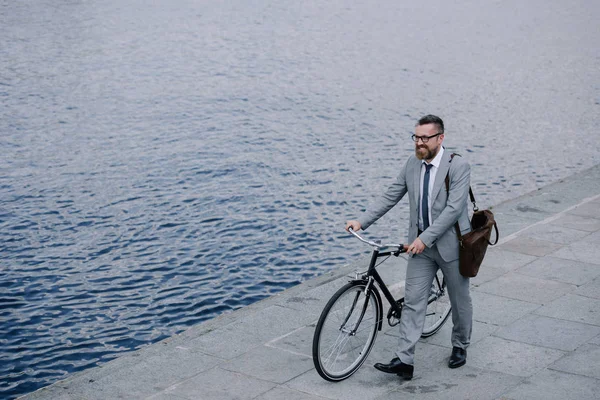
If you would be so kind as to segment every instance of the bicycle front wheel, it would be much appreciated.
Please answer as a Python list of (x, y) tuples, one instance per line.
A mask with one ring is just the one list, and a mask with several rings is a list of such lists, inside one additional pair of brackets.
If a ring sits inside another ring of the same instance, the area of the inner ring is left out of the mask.
[(378, 323), (381, 317), (374, 287), (365, 295), (366, 284), (357, 282), (347, 284), (335, 293), (324, 308), (317, 324), (313, 340), (313, 361), (316, 369), (320, 376), (329, 381), (340, 381), (349, 377), (358, 370), (366, 359), (374, 343), (378, 329)]
[(427, 307), (424, 328), (421, 337), (424, 338), (431, 336), (440, 330), (443, 325), (447, 320), (451, 312), (451, 304), (446, 289), (446, 284), (441, 270), (439, 270), (436, 275), (432, 284)]

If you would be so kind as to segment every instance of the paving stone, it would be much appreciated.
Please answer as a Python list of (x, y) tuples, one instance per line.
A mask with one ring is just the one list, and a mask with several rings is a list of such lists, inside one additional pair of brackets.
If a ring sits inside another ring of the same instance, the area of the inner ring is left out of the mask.
[[(173, 384), (179, 380), (183, 380), (210, 369), (224, 361), (220, 358), (214, 357), (195, 351), (185, 348), (174, 348), (143, 358), (140, 363), (124, 371), (117, 373), (121, 376), (125, 373), (131, 376), (131, 380), (136, 381), (136, 384), (146, 381), (146, 384), (156, 387), (165, 388)], [(115, 378), (112, 374), (105, 378), (109, 381)]]
[(600, 219), (581, 216), (570, 214), (565, 214), (557, 219), (552, 221), (552, 224), (578, 230), (590, 232), (595, 232), (600, 230)]
[(519, 234), (519, 237), (527, 237), (539, 240), (562, 244), (568, 244), (573, 242), (574, 240), (582, 238), (590, 234), (589, 232), (580, 230), (573, 229), (558, 225), (554, 225), (551, 221), (550, 223), (539, 224), (525, 230)]
[(233, 359), (226, 363), (220, 365), (221, 368), (235, 372), (239, 372), (249, 376), (277, 383), (284, 383), (314, 368), (312, 358), (290, 353), (284, 350), (261, 346), (243, 355)]
[(315, 314), (319, 315), (321, 311), (327, 302), (336, 291), (348, 282), (348, 277), (342, 277), (307, 291), (303, 293), (299, 293), (284, 300), (281, 304), (287, 308), (306, 311), (309, 310)]
[(217, 368), (209, 370), (168, 389), (165, 393), (170, 394), (192, 400), (195, 399), (210, 400), (237, 399), (242, 400), (249, 399), (253, 399), (262, 394), (267, 392), (276, 386), (274, 383), (261, 380), (241, 374)]
[(274, 348), (283, 350), (303, 356), (312, 357), (312, 343), (316, 324), (312, 324), (296, 330), (287, 335), (278, 338), (272, 341), (267, 343), (267, 346)]
[(227, 312), (214, 318), (191, 327), (178, 334), (166, 339), (166, 341), (174, 342), (178, 345), (189, 342), (190, 339), (193, 339), (226, 326), (238, 320), (240, 320), (252, 314), (257, 311), (250, 311), (248, 307), (244, 307), (232, 312)]
[[(394, 375), (387, 375), (389, 380), (397, 382), (397, 386), (394, 391), (384, 394), (376, 399), (402, 398), (410, 394), (409, 398), (422, 399), (457, 398), (490, 398), (485, 396), (485, 392), (502, 393), (519, 382), (521, 378), (496, 372), (485, 371), (471, 367), (468, 362), (466, 366), (453, 370), (448, 368), (447, 364), (451, 353), (450, 347), (442, 347), (428, 343), (423, 340), (417, 343), (415, 354), (415, 374), (412, 381), (402, 381)], [(372, 365), (376, 362), (386, 362), (393, 358), (397, 343), (396, 337), (386, 335), (382, 340), (378, 341), (365, 364), (362, 368), (369, 368), (373, 369)], [(469, 396), (464, 395), (471, 392)]]
[(227, 326), (221, 329), (219, 329), (190, 340), (189, 345), (193, 348), (226, 359), (230, 359), (238, 356), (264, 343), (264, 339), (258, 336), (255, 336), (240, 328)]
[(573, 351), (581, 345), (591, 339), (600, 334), (600, 327), (552, 318), (534, 315), (528, 315), (511, 324), (498, 330), (494, 335), (506, 339), (566, 351)]
[[(447, 364), (451, 351), (449, 348), (435, 345), (422, 340), (416, 344), (414, 361), (415, 371), (415, 379), (418, 379), (426, 371), (433, 369), (436, 370), (443, 368), (447, 368)], [(374, 369), (373, 365), (378, 362), (389, 362), (392, 358), (396, 357), (396, 353), (398, 342), (398, 336), (384, 334), (379, 336), (376, 343), (363, 367)], [(396, 380), (396, 375), (388, 375), (394, 380)]]
[[(600, 173), (596, 166), (581, 172), (540, 189), (536, 192), (544, 196), (549, 198), (565, 209), (584, 202), (593, 201), (598, 191), (598, 182), (600, 182)], [(535, 197), (535, 191), (530, 194), (524, 197)]]
[(527, 209), (531, 208), (543, 210), (552, 214), (557, 214), (577, 205), (581, 202), (581, 198), (573, 197), (573, 193), (563, 187), (561, 188), (551, 185), (549, 185), (541, 190), (532, 192), (523, 196), (523, 201), (519, 202), (519, 205), (523, 206)]
[(544, 370), (521, 384), (498, 399), (505, 400), (545, 400), (584, 399), (598, 399), (600, 383), (597, 379), (549, 370)]
[(119, 358), (99, 367), (73, 377), (58, 386), (51, 387), (60, 389), (58, 393), (50, 392), (39, 398), (54, 399), (60, 399), (66, 394), (68, 399), (83, 398), (91, 400), (118, 399), (142, 399), (160, 392), (175, 383), (209, 369), (223, 361), (217, 358), (187, 349), (176, 348), (161, 342), (137, 352)]
[(324, 400), (323, 397), (311, 395), (300, 391), (294, 390), (287, 388), (278, 386), (260, 396), (260, 400), (283, 400), (281, 399), (290, 400)]
[(563, 245), (553, 242), (535, 239), (524, 236), (520, 236), (502, 244), (499, 249), (535, 256), (543, 256), (551, 253), (561, 248)]
[(240, 400), (253, 399), (262, 394), (267, 392), (276, 386), (274, 383), (260, 380), (246, 375), (233, 372), (218, 368), (214, 368), (196, 376), (168, 389), (165, 393), (170, 394), (192, 400), (198, 399), (207, 400), (238, 399)]
[(450, 369), (445, 365), (439, 369), (425, 371), (419, 379), (415, 379), (404, 384), (398, 389), (380, 396), (375, 400), (396, 400), (400, 399), (423, 400), (456, 399), (485, 400), (495, 399), (499, 396), (518, 384), (523, 378), (497, 372), (487, 371), (471, 367), (468, 364), (458, 369)]
[(60, 384), (65, 387), (69, 386), (70, 387), (79, 384), (86, 385), (91, 382), (96, 382), (107, 376), (118, 376), (122, 371), (126, 371), (136, 365), (138, 365), (147, 354), (154, 353), (155, 345), (149, 345), (137, 351), (128, 353), (90, 370), (80, 373), (74, 374), (71, 378)]
[(125, 399), (144, 398), (164, 390), (180, 381), (194, 376), (215, 366), (222, 362), (220, 359), (187, 349), (176, 348), (160, 353), (150, 353), (150, 357), (140, 357), (139, 363), (117, 371), (97, 379), (90, 379), (94, 382), (87, 383), (86, 398), (120, 398)]
[(582, 296), (593, 298), (600, 299), (600, 277), (581, 285), (577, 290), (572, 293)]
[(589, 341), (588, 344), (594, 344), (600, 346), (600, 335), (597, 336)]
[(554, 281), (535, 278), (524, 275), (515, 272), (511, 272), (492, 281), (483, 284), (473, 291), (484, 292), (498, 295), (509, 298), (540, 304), (546, 304), (568, 292), (576, 289), (576, 286), (564, 283)]
[(507, 273), (508, 269), (504, 268), (493, 267), (488, 265), (482, 264), (476, 277), (471, 278), (470, 282), (472, 287), (477, 287), (484, 283), (497, 278)]
[(390, 379), (390, 376), (382, 373), (367, 365), (362, 365), (364, 366), (351, 377), (341, 382), (328, 382), (321, 378), (315, 370), (310, 371), (288, 382), (284, 386), (289, 388), (329, 399), (338, 399), (342, 400), (351, 399), (373, 399), (397, 387), (399, 381)]
[(187, 345), (193, 349), (199, 349), (206, 353), (226, 359), (230, 359), (246, 352), (257, 346), (289, 333), (300, 327), (312, 323), (319, 317), (315, 314), (278, 306), (271, 306), (249, 315), (228, 325), (190, 340)]
[[(451, 316), (449, 319), (435, 335), (420, 340), (427, 343), (452, 349), (451, 337), (453, 325), (452, 325)], [(496, 325), (490, 324), (474, 320), (473, 325), (471, 339), (471, 345), (480, 341), (489, 336), (500, 328)]]
[(130, 381), (131, 376), (126, 373), (120, 376), (118, 383), (104, 380), (96, 381), (90, 379), (86, 382), (72, 383), (61, 393), (58, 396), (54, 393), (46, 393), (46, 396), (39, 397), (42, 399), (78, 399), (93, 400), (116, 399), (125, 400), (129, 399), (134, 400), (142, 400), (154, 394), (163, 389), (159, 388), (145, 387), (140, 387)]
[(554, 363), (550, 368), (551, 369), (590, 377), (600, 379), (600, 358), (600, 346), (591, 344), (587, 344), (580, 347), (574, 352), (568, 354)]
[(583, 242), (589, 243), (600, 244), (600, 231), (597, 231), (581, 238), (580, 240)]
[(535, 346), (529, 344), (506, 340), (501, 338), (491, 336), (470, 347), (468, 351), (468, 362), (470, 366), (481, 369), (495, 371), (511, 375), (527, 377), (531, 376), (545, 368), (563, 356), (565, 353), (558, 350)]
[(582, 285), (600, 276), (600, 265), (590, 264), (578, 261), (561, 258), (557, 258), (549, 256), (545, 256), (517, 270), (519, 274), (550, 280), (558, 281), (578, 285)]
[(536, 218), (529, 218), (522, 215), (513, 215), (508, 212), (511, 211), (502, 207), (498, 208), (494, 207), (491, 211), (493, 212), (498, 228), (500, 236), (500, 241), (506, 237), (522, 230), (538, 222), (543, 219), (541, 215)]
[(510, 249), (502, 249), (499, 247), (495, 247), (489, 248), (489, 246), (487, 251), (480, 270), (484, 270), (486, 266), (498, 268), (508, 271), (516, 269), (537, 259), (537, 257), (516, 252), (510, 251)]
[(160, 392), (147, 398), (145, 399), (148, 400), (187, 400), (186, 398), (174, 395), (175, 394), (169, 394), (162, 392)]
[(376, 362), (380, 362), (382, 359), (389, 360), (394, 357), (393, 352), (395, 349), (395, 339), (384, 335), (378, 335), (374, 346), (368, 358), (359, 370), (349, 378), (343, 381), (334, 383), (326, 381), (319, 376), (316, 370), (312, 369), (304, 374), (287, 382), (284, 386), (296, 390), (308, 393), (315, 396), (319, 396), (331, 399), (352, 399), (356, 398), (365, 399), (373, 399), (397, 387), (399, 382), (395, 375), (390, 376), (374, 369), (372, 365)]
[(507, 325), (517, 320), (527, 314), (532, 312), (540, 307), (539, 304), (498, 296), (492, 294), (476, 291), (471, 292), (473, 308), (473, 317), (474, 321), (479, 321), (483, 323), (494, 325), (503, 326)]
[[(81, 386), (78, 386), (77, 391), (71, 391), (60, 387), (61, 383), (59, 382), (48, 387), (42, 388), (34, 392), (28, 394), (23, 397), (29, 400), (70, 400), (83, 398), (81, 396)], [(90, 399), (94, 399), (94, 397), (90, 397)]]
[(562, 297), (536, 310), (535, 314), (556, 318), (600, 326), (600, 300), (573, 294), (567, 294)]
[(587, 202), (589, 203), (582, 204), (573, 209), (568, 211), (568, 214), (571, 214), (584, 217), (587, 217), (600, 219), (600, 208), (597, 203), (591, 202)]
[[(413, 399), (467, 398), (472, 399), (491, 399), (517, 384), (522, 378), (493, 371), (487, 371), (472, 367), (469, 360), (466, 366), (456, 369), (449, 369), (447, 365), (451, 351), (449, 347), (442, 347), (426, 342), (431, 338), (417, 342), (415, 353), (415, 374), (412, 381), (403, 381), (392, 375), (388, 375), (389, 379), (398, 383), (395, 390), (377, 397), (378, 400), (389, 399), (395, 399), (407, 397)], [(362, 368), (371, 368), (375, 362), (386, 362), (396, 355), (393, 354), (397, 344), (397, 337), (387, 335), (378, 341), (365, 364)], [(469, 358), (474, 350), (469, 349)]]
[(528, 198), (518, 199), (494, 208), (492, 210), (499, 226), (502, 227), (502, 224), (508, 224), (508, 221), (521, 219), (528, 222), (526, 226), (545, 219), (558, 211), (553, 212), (547, 211), (539, 207), (539, 201), (533, 200), (533, 197), (526, 197)]
[(600, 246), (590, 246), (589, 243), (583, 242), (578, 242), (571, 245), (562, 248), (555, 252), (550, 254), (554, 257), (568, 259), (579, 261), (592, 264), (600, 265)]

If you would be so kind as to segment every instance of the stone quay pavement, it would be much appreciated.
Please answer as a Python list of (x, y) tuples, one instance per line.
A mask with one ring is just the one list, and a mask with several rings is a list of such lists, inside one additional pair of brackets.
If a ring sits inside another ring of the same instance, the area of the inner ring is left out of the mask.
[[(76, 374), (65, 380), (27, 395), (23, 399), (158, 399), (163, 400), (192, 399), (274, 399), (297, 400), (337, 399), (600, 399), (600, 165), (574, 176), (493, 208), (502, 235), (499, 244), (489, 249), (479, 275), (471, 280), (474, 311), (474, 329), (466, 366), (449, 370), (447, 363), (450, 353), (451, 320), (435, 335), (418, 343), (416, 354), (414, 379), (409, 381), (374, 370), (373, 363), (391, 360), (397, 340), (397, 327), (384, 326), (367, 361), (355, 375), (340, 383), (325, 382), (315, 371), (311, 357), (312, 336), (317, 319), (326, 302), (354, 270), (365, 265), (370, 248), (365, 245), (365, 259), (314, 279), (270, 298), (196, 326), (176, 336), (120, 357), (102, 366)], [(393, 257), (379, 268), (387, 282), (395, 282), (394, 288), (401, 295), (406, 259)]]

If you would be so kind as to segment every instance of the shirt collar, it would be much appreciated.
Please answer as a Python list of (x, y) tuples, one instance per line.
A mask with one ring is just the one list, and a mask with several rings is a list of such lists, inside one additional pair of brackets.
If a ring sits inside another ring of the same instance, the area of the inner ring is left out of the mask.
[[(444, 148), (443, 145), (440, 149), (440, 150), (431, 162), (430, 164), (432, 164), (436, 169), (439, 168), (442, 158), (444, 152)], [(423, 164), (428, 164), (424, 161), (426, 160), (422, 160)]]

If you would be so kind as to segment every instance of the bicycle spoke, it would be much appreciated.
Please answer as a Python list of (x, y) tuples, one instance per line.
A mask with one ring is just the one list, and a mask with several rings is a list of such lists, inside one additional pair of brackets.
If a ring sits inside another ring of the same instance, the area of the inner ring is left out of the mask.
[(446, 321), (451, 311), (451, 307), (448, 296), (445, 293), (445, 285), (441, 271), (439, 271), (433, 282), (427, 307), (423, 332), (421, 337), (427, 337), (432, 335), (438, 331)]
[[(335, 365), (342, 352), (337, 350), (340, 350), (344, 348), (346, 343), (350, 340), (350, 336), (344, 336), (334, 348), (330, 356), (334, 354), (335, 354), (335, 358), (330, 362), (328, 366), (331, 368)], [(326, 360), (330, 360), (328, 356)]]
[[(330, 354), (324, 358), (325, 360), (329, 360), (332, 354), (336, 352), (337, 356), (336, 359), (342, 354), (343, 354), (342, 350), (345, 348), (347, 343), (351, 341), (353, 337), (358, 335), (366, 331), (368, 332), (368, 329), (372, 328), (372, 324), (369, 322), (374, 319), (372, 318), (363, 321), (353, 336), (348, 332), (340, 332), (336, 340), (323, 354)], [(348, 352), (354, 350), (359, 347), (352, 346), (348, 348)]]

